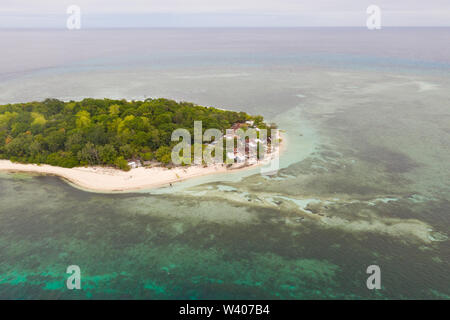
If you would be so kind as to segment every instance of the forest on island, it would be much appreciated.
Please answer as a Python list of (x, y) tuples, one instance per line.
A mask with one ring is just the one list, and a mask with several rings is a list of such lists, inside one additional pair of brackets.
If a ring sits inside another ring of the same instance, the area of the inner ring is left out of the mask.
[(78, 166), (95, 165), (114, 166), (123, 170), (129, 170), (128, 160), (143, 161), (154, 160), (166, 165), (171, 164), (171, 149), (177, 142), (171, 142), (172, 131), (179, 128), (188, 129), (193, 138), (194, 121), (202, 121), (203, 129), (215, 128), (224, 131), (236, 123), (252, 121), (260, 128), (267, 128), (262, 116), (251, 116), (244, 112), (227, 111), (211, 107), (205, 107), (186, 102), (178, 102), (166, 99), (147, 99), (143, 101), (135, 101), (87, 98), (81, 101), (64, 102), (56, 99), (48, 99), (44, 101), (3, 105), (0, 106), (0, 158), (23, 163), (47, 164), (69, 168)]

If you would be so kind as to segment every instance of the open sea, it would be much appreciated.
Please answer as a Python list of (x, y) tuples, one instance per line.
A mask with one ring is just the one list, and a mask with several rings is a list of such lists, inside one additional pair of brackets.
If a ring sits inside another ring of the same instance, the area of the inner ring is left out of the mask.
[[(42, 100), (50, 97), (65, 100), (78, 100), (86, 97), (139, 99), (162, 97), (262, 115), (285, 131), (286, 148), (280, 159), (281, 168), (275, 176), (262, 176), (258, 169), (192, 179), (169, 188), (117, 194), (102, 194), (83, 191), (56, 177), (0, 173), (0, 299), (450, 299), (450, 28), (388, 28), (372, 31), (362, 28), (324, 28), (218, 29), (121, 29), (87, 30), (0, 30), (0, 104)], [(81, 290), (68, 290), (66, 269), (70, 264), (81, 267)], [(381, 290), (369, 290), (366, 285), (369, 265), (378, 265), (381, 271)]]

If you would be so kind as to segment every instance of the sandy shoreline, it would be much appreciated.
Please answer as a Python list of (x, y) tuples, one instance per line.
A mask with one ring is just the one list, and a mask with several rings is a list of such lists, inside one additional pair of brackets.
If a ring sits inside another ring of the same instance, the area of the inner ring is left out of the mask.
[[(170, 169), (159, 167), (146, 168), (142, 167), (132, 169), (127, 172), (113, 168), (96, 166), (97, 167), (85, 167), (65, 168), (42, 164), (43, 165), (14, 163), (8, 160), (0, 160), (0, 171), (9, 172), (33, 173), (43, 175), (51, 175), (60, 177), (68, 181), (76, 186), (89, 191), (110, 193), (111, 192), (122, 192), (156, 188), (167, 186), (173, 183), (180, 182), (188, 179), (207, 175), (231, 172), (250, 169), (268, 164), (267, 160), (242, 167), (229, 169), (224, 165), (214, 165), (206, 167), (200, 166), (194, 166), (178, 167)], [(280, 154), (285, 148), (285, 142), (280, 144)]]
[(0, 170), (10, 172), (35, 173), (43, 175), (54, 175), (65, 179), (79, 187), (89, 190), (101, 192), (115, 192), (148, 189), (160, 187), (191, 178), (216, 173), (223, 173), (229, 171), (225, 166), (214, 166), (208, 167), (194, 166), (169, 169), (160, 167), (146, 168), (142, 167), (133, 169), (127, 172), (112, 168), (104, 167), (87, 167), (65, 168), (47, 165), (26, 164), (14, 163), (8, 160), (0, 160)]

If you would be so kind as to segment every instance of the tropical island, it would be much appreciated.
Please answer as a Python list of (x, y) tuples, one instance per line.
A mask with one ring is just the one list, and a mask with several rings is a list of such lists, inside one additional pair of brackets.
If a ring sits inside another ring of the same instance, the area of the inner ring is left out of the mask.
[[(0, 106), (0, 160), (0, 170), (33, 172), (57, 175), (88, 189), (115, 191), (157, 186), (183, 180), (190, 177), (219, 172), (224, 172), (231, 166), (221, 165), (183, 165), (179, 166), (172, 163), (172, 151), (177, 142), (172, 140), (172, 133), (178, 129), (185, 129), (194, 134), (194, 121), (202, 121), (202, 132), (211, 129), (218, 129), (223, 132), (230, 130), (254, 128), (258, 130), (275, 128), (274, 124), (266, 124), (262, 116), (253, 116), (243, 112), (230, 111), (166, 99), (147, 99), (143, 101), (135, 101), (87, 98), (81, 101), (72, 101), (66, 102), (55, 99), (48, 99), (44, 101), (3, 105)], [(202, 149), (218, 141), (203, 142)], [(245, 157), (236, 152), (228, 157), (236, 158)]]

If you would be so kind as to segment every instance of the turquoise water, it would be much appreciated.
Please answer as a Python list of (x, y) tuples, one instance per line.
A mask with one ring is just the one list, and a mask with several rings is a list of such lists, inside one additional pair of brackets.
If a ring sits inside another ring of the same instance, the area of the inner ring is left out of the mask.
[[(449, 65), (449, 46), (441, 40), (450, 37), (450, 29), (417, 29), (379, 33), (368, 43), (367, 34), (360, 30), (295, 30), (234, 30), (224, 31), (180, 30), (100, 31), (70, 34), (70, 39), (61, 31), (0, 31), (7, 49), (20, 52), (11, 63), (9, 55), (1, 60), (0, 101), (4, 103), (47, 98), (117, 97), (135, 98), (161, 96), (261, 114), (285, 130), (287, 150), (282, 154), (280, 171), (273, 177), (260, 176), (258, 170), (195, 179), (165, 189), (126, 194), (99, 194), (82, 191), (55, 177), (0, 173), (0, 299), (191, 299), (373, 299), (448, 299), (450, 295), (450, 244), (448, 240), (450, 221), (450, 113), (450, 80), (445, 68)], [(372, 291), (366, 288), (366, 267), (380, 265), (382, 290)], [(68, 290), (65, 283), (69, 264), (81, 267), (81, 290)], [(419, 35), (427, 41), (427, 50), (411, 41)]]
[[(54, 177), (38, 177), (20, 179), (12, 175), (1, 180), (2, 200), (0, 250), (2, 258), (0, 281), (0, 297), (17, 299), (38, 298), (98, 298), (201, 299), (208, 298), (241, 299), (366, 298), (411, 298), (416, 297), (435, 298), (449, 294), (446, 279), (449, 261), (442, 261), (442, 252), (449, 249), (441, 244), (421, 247), (416, 243), (407, 243), (377, 234), (355, 234), (323, 229), (309, 222), (291, 226), (285, 224), (284, 215), (277, 210), (237, 206), (219, 200), (202, 200), (177, 196), (164, 197), (145, 194), (121, 195), (87, 194), (72, 188)], [(383, 290), (372, 292), (365, 288), (365, 265), (380, 264), (383, 271)], [(82, 275), (82, 291), (68, 291), (65, 286), (65, 269), (72, 264), (80, 265)], [(221, 216), (237, 209), (243, 216), (238, 218)], [(24, 201), (14, 201), (19, 194)], [(207, 214), (214, 211), (214, 216)]]

